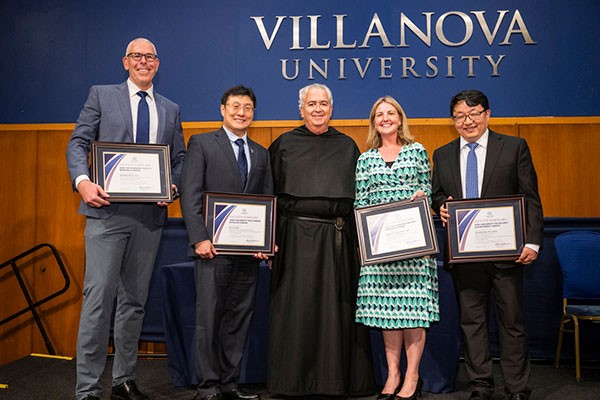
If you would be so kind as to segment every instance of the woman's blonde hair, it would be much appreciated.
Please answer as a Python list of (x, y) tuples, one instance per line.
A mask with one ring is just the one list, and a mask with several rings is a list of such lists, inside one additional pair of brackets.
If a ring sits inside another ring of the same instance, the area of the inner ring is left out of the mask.
[(385, 96), (378, 99), (373, 106), (370, 113), (370, 120), (369, 131), (367, 139), (367, 145), (371, 148), (379, 148), (382, 144), (381, 136), (377, 130), (374, 121), (377, 108), (383, 103), (387, 103), (393, 106), (399, 114), (400, 118), (400, 125), (397, 134), (397, 142), (400, 144), (410, 144), (414, 142), (414, 137), (410, 134), (406, 114), (398, 102), (392, 96)]

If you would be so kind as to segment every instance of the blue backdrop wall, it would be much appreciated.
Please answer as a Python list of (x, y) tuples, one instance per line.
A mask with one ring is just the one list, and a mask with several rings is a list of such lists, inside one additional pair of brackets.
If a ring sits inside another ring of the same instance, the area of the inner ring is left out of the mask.
[(30, 0), (0, 2), (0, 77), (0, 123), (36, 123), (75, 122), (91, 84), (119, 83), (127, 77), (121, 62), (127, 42), (136, 37), (147, 37), (157, 45), (161, 63), (155, 83), (156, 90), (180, 104), (184, 121), (220, 120), (218, 105), (223, 90), (239, 82), (255, 88), (258, 98), (257, 120), (298, 119), (297, 90), (311, 82), (327, 83), (335, 92), (334, 119), (367, 118), (372, 101), (385, 94), (393, 95), (403, 104), (409, 117), (447, 117), (449, 97), (463, 88), (479, 88), (489, 95), (494, 116), (600, 116), (599, 85), (600, 46), (596, 43), (600, 25), (600, 4), (599, 0), (475, 1), (314, 0), (288, 1), (189, 0), (130, 2), (111, 0)]

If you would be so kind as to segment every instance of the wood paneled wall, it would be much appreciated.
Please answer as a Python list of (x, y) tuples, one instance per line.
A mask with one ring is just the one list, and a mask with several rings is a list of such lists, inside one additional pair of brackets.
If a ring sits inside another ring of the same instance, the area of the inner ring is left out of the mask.
[[(0, 263), (40, 243), (51, 243), (57, 247), (70, 274), (71, 286), (68, 292), (41, 307), (42, 319), (57, 353), (64, 355), (74, 356), (83, 282), (84, 248), (83, 234), (85, 219), (77, 213), (80, 196), (72, 191), (64, 154), (74, 124), (54, 124), (50, 125), (0, 125), (0, 183), (2, 192), (0, 242)], [(538, 175), (540, 192), (545, 216), (564, 217), (599, 217), (596, 202), (600, 195), (600, 117), (540, 118), (492, 118), (491, 128), (499, 132), (522, 137), (528, 141)], [(0, 366), (34, 352), (46, 353), (44, 342), (30, 315), (24, 315), (0, 327)], [(28, 285), (36, 300), (61, 287), (60, 275), (49, 258), (42, 255), (25, 264), (22, 269)], [(454, 139), (457, 135), (451, 123), (445, 119), (410, 119), (411, 130), (431, 155), (436, 148)], [(10, 268), (5, 268), (0, 271), (0, 320), (27, 305)], [(301, 124), (295, 121), (256, 121), (250, 130), (250, 137), (266, 147), (281, 133)], [(331, 124), (354, 138), (362, 151), (366, 150), (365, 140), (368, 127), (368, 120), (335, 120)], [(184, 122), (184, 133), (187, 141), (191, 135), (214, 130), (221, 126), (220, 122)], [(177, 202), (168, 209), (171, 217), (180, 217), (181, 213)]]

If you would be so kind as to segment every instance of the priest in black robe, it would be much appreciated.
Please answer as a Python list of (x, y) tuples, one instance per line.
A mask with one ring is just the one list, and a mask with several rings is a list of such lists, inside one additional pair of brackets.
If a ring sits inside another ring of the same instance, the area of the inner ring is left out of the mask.
[(331, 91), (325, 85), (313, 84), (300, 90), (299, 108), (305, 124), (281, 135), (269, 148), (277, 197), (277, 229), (276, 234), (279, 250), (275, 258), (271, 273), (269, 344), (267, 387), (270, 393), (291, 396), (323, 395), (334, 396), (363, 396), (375, 392), (369, 332), (367, 327), (354, 322), (357, 286), (360, 266), (357, 257), (357, 242), (353, 211), (356, 160), (360, 153), (353, 139), (329, 126), (333, 102)]

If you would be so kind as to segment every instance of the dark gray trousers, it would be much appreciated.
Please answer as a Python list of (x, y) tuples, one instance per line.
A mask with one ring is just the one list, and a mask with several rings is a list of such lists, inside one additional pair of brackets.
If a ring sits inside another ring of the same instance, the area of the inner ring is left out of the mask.
[(196, 323), (195, 332), (196, 354), (196, 366), (198, 378), (198, 393), (202, 396), (235, 388), (240, 375), (241, 362), (254, 309), (254, 304), (258, 275), (258, 261), (248, 256), (222, 256), (209, 260), (198, 259), (195, 263), (196, 303)]
[(523, 311), (523, 287), (524, 271), (522, 266), (505, 269), (497, 268), (493, 263), (475, 263), (471, 264), (458, 264), (452, 269), (452, 273), (460, 307), (460, 322), (463, 335), (465, 365), (472, 389), (480, 390), (489, 393), (494, 390), (492, 358), (489, 347), (488, 322), (488, 305), (491, 294), (496, 305), (500, 347), (500, 365), (504, 378), (506, 391), (514, 393), (526, 390), (530, 375), (530, 364), (526, 328)]

